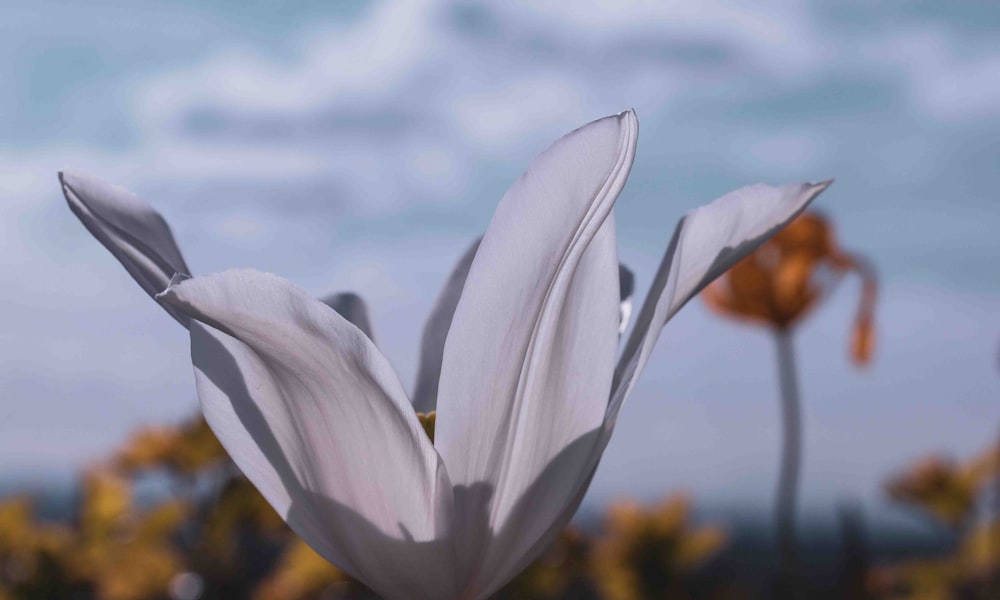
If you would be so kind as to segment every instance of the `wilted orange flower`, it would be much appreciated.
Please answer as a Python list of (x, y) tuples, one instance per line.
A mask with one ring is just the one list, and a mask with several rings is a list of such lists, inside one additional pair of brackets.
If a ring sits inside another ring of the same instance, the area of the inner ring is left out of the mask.
[(873, 312), (877, 286), (874, 271), (867, 260), (861, 256), (843, 251), (836, 242), (832, 226), (827, 219), (816, 213), (803, 213), (782, 230), (705, 289), (702, 295), (707, 305), (716, 312), (725, 316), (752, 321), (782, 329), (790, 327), (812, 310), (820, 300), (829, 294), (843, 275), (852, 272), (859, 274), (863, 281), (862, 295), (853, 330), (851, 345), (852, 358), (858, 364), (865, 364), (871, 360), (874, 339)]

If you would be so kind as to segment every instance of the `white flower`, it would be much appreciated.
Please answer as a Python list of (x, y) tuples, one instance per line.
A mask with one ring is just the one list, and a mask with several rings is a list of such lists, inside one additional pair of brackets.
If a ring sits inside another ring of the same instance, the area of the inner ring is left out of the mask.
[[(686, 215), (677, 227), (651, 289), (617, 363), (620, 304), (613, 207), (634, 159), (638, 125), (633, 111), (586, 124), (544, 151), (504, 196), (478, 248), (467, 253), (467, 279), (460, 264), (442, 298), (451, 294), (455, 308), (439, 319), (450, 324), (435, 368), (437, 420), (434, 442), (425, 433), (394, 371), (369, 338), (330, 308), (280, 277), (248, 269), (167, 282), (173, 271), (187, 271), (162, 220), (132, 206), (128, 218), (96, 215), (84, 199), (108, 192), (78, 189), (74, 179), (62, 178), (67, 195), (77, 214), (149, 292), (166, 288), (155, 297), (178, 319), (189, 324), (197, 387), (205, 417), (233, 459), (295, 531), (319, 553), (388, 599), (485, 599), (529, 564), (569, 520), (586, 492), (622, 405), (646, 362), (664, 323), (702, 288), (798, 214), (829, 183), (746, 187)], [(423, 411), (435, 404), (422, 398), (417, 403)]]

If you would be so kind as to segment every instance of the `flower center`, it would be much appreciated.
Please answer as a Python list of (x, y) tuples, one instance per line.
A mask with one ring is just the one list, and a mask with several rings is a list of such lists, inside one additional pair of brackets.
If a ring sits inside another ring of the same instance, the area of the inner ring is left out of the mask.
[(434, 441), (434, 437), (436, 418), (436, 411), (432, 411), (428, 413), (422, 413), (418, 412), (417, 416), (425, 432), (431, 441), (432, 442)]

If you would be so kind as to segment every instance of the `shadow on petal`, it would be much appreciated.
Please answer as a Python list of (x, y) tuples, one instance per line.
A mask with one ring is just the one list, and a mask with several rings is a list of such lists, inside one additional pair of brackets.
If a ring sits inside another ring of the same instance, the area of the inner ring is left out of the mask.
[[(304, 487), (297, 473), (302, 468), (291, 461), (248, 388), (246, 374), (228, 346), (246, 346), (235, 339), (195, 322), (192, 332), (192, 340), (197, 336), (199, 343), (192, 345), (192, 357), (197, 369), (219, 389), (226, 391), (227, 406), (243, 428), (243, 433), (259, 452), (259, 456), (249, 456), (245, 447), (227, 449), (236, 463), (298, 535), (323, 557), (386, 598), (425, 598), (429, 600), (455, 597), (455, 575), (449, 567), (453, 564), (453, 542), (448, 532), (430, 541), (416, 541), (400, 523), (399, 536), (389, 535), (349, 506)], [(229, 435), (219, 435), (221, 440), (232, 439), (235, 423), (225, 421), (218, 408), (202, 405), (212, 429), (227, 427)]]
[(526, 490), (513, 507), (507, 520), (497, 529), (490, 532), (488, 545), (490, 549), (479, 568), (475, 582), (476, 598), (484, 598), (494, 593), (529, 565), (550, 546), (575, 513), (588, 489), (603, 449), (601, 427), (580, 436), (558, 453)]

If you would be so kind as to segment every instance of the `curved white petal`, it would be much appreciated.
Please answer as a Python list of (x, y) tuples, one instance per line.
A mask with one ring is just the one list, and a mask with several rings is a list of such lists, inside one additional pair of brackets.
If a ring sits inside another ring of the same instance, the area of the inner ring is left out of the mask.
[[(638, 123), (632, 111), (596, 121), (565, 136), (540, 155), (503, 198), (476, 254), (446, 342), (439, 390), (436, 442), (456, 487), (456, 529), (458, 558), (472, 561), (485, 550), (483, 562), (462, 565), (477, 590), (495, 570), (516, 561), (533, 533), (520, 529), (526, 538), (510, 535), (512, 522), (544, 528), (576, 490), (565, 488), (585, 462), (574, 454), (561, 472), (539, 483), (539, 477), (551, 462), (577, 440), (600, 428), (607, 405), (618, 335), (618, 269), (611, 208), (626, 179), (633, 162)], [(528, 522), (518, 508), (522, 497), (537, 484), (535, 514)]]
[[(536, 545), (523, 553), (520, 562), (496, 568), (497, 574), (516, 573), (526, 567), (535, 556), (546, 548), (568, 522), (584, 497), (614, 428), (618, 410), (643, 366), (663, 324), (708, 283), (777, 232), (796, 216), (832, 182), (818, 184), (789, 185), (776, 188), (758, 185), (738, 190), (688, 214), (679, 224), (622, 358), (604, 426), (595, 436), (588, 434), (574, 443), (580, 453), (590, 449), (586, 464), (581, 468), (573, 470), (575, 481), (566, 481), (565, 489), (573, 490), (570, 500), (562, 505), (561, 511), (546, 529), (533, 529), (531, 508), (518, 518), (525, 519)], [(574, 453), (568, 448), (563, 456), (557, 457), (541, 480), (553, 473), (562, 473), (567, 456)], [(506, 580), (495, 579), (483, 587), (485, 597), (500, 587)], [(538, 504), (534, 493), (530, 491), (524, 494), (526, 508)], [(629, 373), (628, 385), (621, 384), (620, 373)]]
[(250, 270), (236, 270), (174, 283), (158, 297), (206, 326), (192, 326), (192, 352), (199, 394), (206, 418), (233, 459), (298, 534), (321, 554), (387, 598), (441, 598), (454, 596), (453, 546), (449, 537), (452, 489), (442, 462), (422, 429), (390, 364), (365, 335), (328, 307), (279, 277)]
[(330, 307), (365, 334), (370, 340), (375, 341), (373, 329), (367, 304), (359, 295), (351, 292), (344, 292), (327, 296), (322, 299), (323, 303)]
[(832, 180), (816, 184), (790, 184), (777, 187), (760, 184), (745, 187), (725, 195), (712, 203), (689, 212), (678, 224), (618, 364), (615, 375), (615, 384), (608, 408), (608, 427), (613, 428), (618, 412), (646, 363), (663, 326), (682, 306), (713, 280), (776, 233), (806, 208), (810, 202), (831, 184)]
[(512, 449), (493, 502), (491, 519), (492, 535), (476, 581), (476, 589), (489, 595), (513, 577), (547, 547), (539, 543), (545, 532), (559, 522), (563, 527), (576, 509), (578, 490), (589, 478), (600, 437), (618, 338), (618, 268), (613, 213), (601, 228), (581, 260), (551, 333), (539, 328), (528, 369), (523, 375), (523, 397)]
[(439, 295), (423, 330), (417, 379), (412, 400), (416, 411), (426, 413), (436, 410), (438, 389), (445, 342), (472, 263), (482, 238), (477, 238), (466, 251), (455, 266)]
[[(190, 274), (189, 270), (167, 224), (160, 214), (129, 191), (81, 173), (61, 172), (59, 176), (64, 195), (71, 209), (85, 226), (119, 261), (140, 286), (152, 297), (166, 288), (175, 273)], [(188, 327), (188, 317), (161, 302), (161, 306), (184, 326)]]

